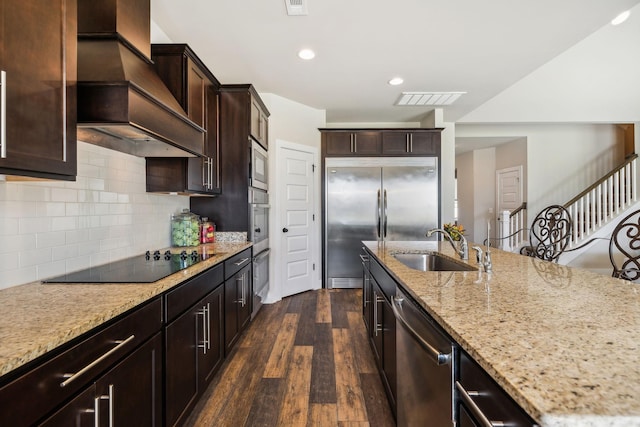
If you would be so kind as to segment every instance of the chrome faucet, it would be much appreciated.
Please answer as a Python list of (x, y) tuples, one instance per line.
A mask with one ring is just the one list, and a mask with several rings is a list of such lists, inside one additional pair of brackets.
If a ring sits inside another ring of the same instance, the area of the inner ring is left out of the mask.
[(459, 247), (456, 246), (455, 242), (449, 233), (442, 229), (438, 228), (434, 228), (427, 231), (426, 236), (428, 237), (432, 236), (433, 233), (438, 232), (444, 235), (445, 237), (450, 243), (456, 252), (462, 260), (468, 260), (468, 245), (466, 240), (464, 236), (460, 235)]

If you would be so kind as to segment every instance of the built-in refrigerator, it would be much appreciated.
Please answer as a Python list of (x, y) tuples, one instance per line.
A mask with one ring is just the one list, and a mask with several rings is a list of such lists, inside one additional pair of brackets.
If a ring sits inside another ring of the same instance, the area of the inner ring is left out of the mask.
[(327, 288), (351, 288), (362, 287), (362, 270), (359, 256), (362, 250), (362, 241), (378, 241), (381, 245), (386, 241), (411, 241), (436, 239), (426, 237), (427, 230), (439, 226), (439, 178), (437, 157), (421, 157), (417, 158), (325, 158), (325, 234), (324, 238), (325, 282)]

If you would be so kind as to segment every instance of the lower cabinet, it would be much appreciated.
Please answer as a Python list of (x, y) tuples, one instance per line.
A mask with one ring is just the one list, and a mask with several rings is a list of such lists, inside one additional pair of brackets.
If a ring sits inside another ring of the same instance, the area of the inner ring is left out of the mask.
[(127, 357), (52, 416), (40, 425), (45, 426), (115, 426), (119, 425), (160, 426), (162, 422), (162, 340), (160, 332)]
[(229, 278), (225, 280), (225, 355), (229, 353), (235, 344), (241, 333), (247, 326), (251, 317), (252, 283), (251, 264), (249, 264)]
[(458, 368), (459, 377), (455, 384), (456, 402), (458, 417), (458, 425), (464, 427), (483, 427), (487, 425), (487, 421), (492, 425), (501, 425), (517, 427), (532, 427), (537, 425), (520, 407), (466, 352), (460, 350)]
[[(167, 313), (173, 313), (173, 307), (191, 303), (185, 312), (171, 319), (165, 328), (165, 414), (167, 426), (179, 425), (187, 418), (191, 410), (205, 389), (213, 375), (222, 362), (223, 358), (222, 326), (223, 302), (222, 265), (219, 265), (192, 279), (166, 295)], [(202, 292), (209, 292), (202, 298)]]
[(367, 307), (363, 311), (370, 341), (379, 370), (393, 413), (396, 413), (397, 385), (396, 348), (396, 322), (391, 303), (396, 285), (392, 278), (382, 271), (381, 266), (373, 259), (368, 260), (370, 269), (364, 268), (364, 286), (363, 293), (368, 295), (365, 299), (363, 295), (363, 303), (367, 302)]

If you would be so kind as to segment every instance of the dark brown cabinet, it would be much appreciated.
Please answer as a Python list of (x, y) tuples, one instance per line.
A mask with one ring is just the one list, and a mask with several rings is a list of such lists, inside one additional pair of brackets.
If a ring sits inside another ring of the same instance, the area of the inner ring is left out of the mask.
[(376, 260), (370, 258), (369, 253), (362, 254), (368, 261), (362, 265), (365, 281), (363, 293), (368, 293), (368, 297), (363, 299), (364, 308), (365, 322), (368, 326), (368, 333), (371, 344), (385, 390), (389, 399), (391, 407), (395, 414), (396, 407), (397, 389), (396, 346), (396, 320), (391, 303), (395, 293), (396, 283), (384, 270)]
[(77, 168), (76, 111), (76, 57), (77, 45), (76, 0), (55, 0), (44, 2), (32, 0), (18, 1), (0, 0), (0, 69), (1, 73), (0, 138), (0, 173), (4, 174), (67, 180), (75, 180)]
[(380, 132), (376, 131), (338, 131), (336, 132), (326, 132), (322, 134), (325, 150), (325, 155), (330, 156), (350, 156), (381, 155), (382, 140)]
[[(130, 419), (140, 419), (135, 425), (161, 425), (162, 395), (162, 352), (160, 335), (161, 327), (161, 298), (156, 299), (122, 316), (99, 330), (90, 332), (74, 345), (50, 353), (39, 364), (8, 383), (0, 386), (0, 399), (4, 407), (11, 407), (12, 411), (0, 411), (0, 425), (14, 426), (33, 425), (63, 404), (62, 410), (46, 425), (72, 425), (78, 414), (77, 410), (98, 410), (104, 425), (108, 425), (108, 418), (119, 420), (121, 424)], [(110, 416), (109, 401), (113, 409)], [(88, 406), (87, 396), (92, 396)]]
[(322, 133), (322, 152), (324, 157), (371, 156), (440, 156), (441, 129), (320, 129)]
[(225, 261), (225, 355), (229, 354), (234, 345), (242, 332), (247, 326), (251, 318), (251, 305), (253, 297), (252, 286), (252, 280), (251, 249), (248, 249)]
[(206, 130), (203, 156), (184, 158), (156, 157), (147, 159), (147, 192), (169, 192), (187, 194), (204, 194), (215, 195), (220, 193), (218, 130), (219, 126), (219, 82), (191, 49), (186, 44), (153, 44), (151, 50), (157, 72), (188, 115), (191, 120)]
[(100, 378), (86, 390), (41, 424), (46, 427), (61, 426), (94, 426), (97, 420), (97, 425), (117, 425), (162, 426), (162, 338), (160, 332), (151, 339), (131, 354)]
[(220, 157), (223, 161), (219, 168), (221, 187), (221, 194), (214, 200), (192, 197), (190, 202), (191, 211), (201, 216), (205, 216), (215, 221), (218, 231), (248, 232), (249, 226), (250, 206), (248, 202), (249, 194), (251, 167), (251, 151), (253, 138), (251, 128), (252, 108), (257, 101), (264, 116), (268, 117), (269, 113), (252, 85), (223, 85), (220, 89), (220, 117), (225, 118), (219, 123), (220, 143), (219, 147)]
[(266, 150), (268, 149), (268, 118), (269, 116), (265, 108), (260, 99), (255, 96), (251, 95), (250, 132), (251, 136)]
[(517, 427), (532, 427), (537, 425), (507, 393), (464, 351), (459, 351), (459, 379), (455, 382), (456, 403), (458, 410), (459, 424), (466, 427), (485, 426), (487, 420), (494, 425), (500, 424)]
[(416, 131), (411, 132), (401, 131), (388, 131), (382, 133), (382, 154), (390, 156), (437, 156), (440, 151), (439, 149), (440, 133), (428, 131), (424, 132)]
[(168, 323), (165, 329), (165, 413), (167, 426), (179, 425), (184, 421), (222, 362), (224, 353), (222, 337), (223, 331), (223, 265), (219, 264), (176, 288), (166, 295), (166, 314)]

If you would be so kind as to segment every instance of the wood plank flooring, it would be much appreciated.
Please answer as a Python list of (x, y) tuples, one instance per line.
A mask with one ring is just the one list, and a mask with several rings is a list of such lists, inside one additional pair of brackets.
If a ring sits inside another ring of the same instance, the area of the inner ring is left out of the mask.
[(304, 293), (286, 298), (276, 304), (264, 305), (216, 376), (187, 421), (186, 426), (354, 426), (388, 427), (395, 424), (369, 345), (361, 312), (361, 290), (343, 289), (323, 290)]

